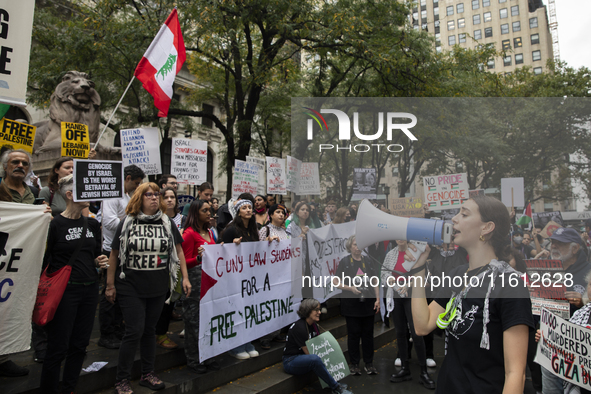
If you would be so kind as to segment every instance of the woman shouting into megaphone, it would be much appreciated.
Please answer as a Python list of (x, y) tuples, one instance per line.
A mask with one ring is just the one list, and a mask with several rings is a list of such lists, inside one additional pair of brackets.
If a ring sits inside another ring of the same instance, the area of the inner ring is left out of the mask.
[[(469, 255), (469, 263), (458, 267), (449, 273), (449, 278), (432, 278), (430, 282), (448, 285), (433, 289), (434, 299), (428, 306), (425, 296), (425, 284), (420, 281), (411, 282), (413, 286), (412, 312), (415, 329), (418, 335), (426, 335), (438, 327), (446, 330), (448, 340), (447, 353), (438, 377), (437, 393), (452, 393), (456, 394), (480, 392), (491, 393), (523, 393), (524, 388), (526, 359), (528, 346), (528, 333), (534, 326), (528, 289), (523, 282), (521, 275), (507, 264), (509, 257), (505, 253), (510, 227), (509, 215), (505, 206), (498, 200), (490, 197), (481, 196), (470, 199), (463, 204), (460, 211), (452, 220), (456, 244), (466, 249)], [(428, 249), (418, 257), (415, 268), (423, 267), (421, 271), (414, 274), (424, 278), (424, 265), (429, 253)], [(416, 259), (407, 251), (406, 259), (412, 261)]]

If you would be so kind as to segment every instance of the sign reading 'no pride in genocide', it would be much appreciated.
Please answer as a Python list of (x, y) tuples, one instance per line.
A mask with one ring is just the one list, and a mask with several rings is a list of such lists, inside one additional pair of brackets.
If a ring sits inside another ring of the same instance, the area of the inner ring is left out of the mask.
[(123, 198), (124, 193), (123, 182), (123, 163), (118, 161), (103, 161), (81, 160), (74, 160), (74, 201), (92, 201), (119, 198)]
[[(350, 371), (346, 360), (340, 346), (334, 336), (329, 332), (325, 332), (318, 336), (306, 341), (306, 345), (309, 353), (318, 355), (322, 360), (328, 371), (335, 380), (338, 381), (349, 375)], [(320, 379), (321, 384), (323, 388), (329, 387), (327, 383)]]

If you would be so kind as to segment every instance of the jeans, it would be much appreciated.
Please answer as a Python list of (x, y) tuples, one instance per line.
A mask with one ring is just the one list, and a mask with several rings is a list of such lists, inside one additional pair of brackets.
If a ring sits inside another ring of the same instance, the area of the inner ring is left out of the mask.
[(426, 354), (425, 343), (423, 337), (417, 335), (413, 324), (411, 304), (411, 298), (394, 298), (395, 306), (393, 312), (394, 324), (396, 329), (398, 349), (401, 360), (403, 364), (408, 363), (408, 344), (406, 335), (407, 329), (407, 323), (410, 328), (410, 332), (415, 346), (415, 351), (419, 360), (419, 365), (422, 367), (426, 367)]
[(125, 332), (119, 352), (116, 380), (131, 379), (131, 370), (134, 362), (134, 358), (138, 344), (140, 345), (141, 365), (141, 374), (151, 373), (154, 369), (156, 342), (155, 328), (161, 313), (165, 300), (165, 295), (151, 298), (140, 298), (132, 296), (118, 294), (117, 296), (125, 322)]
[(91, 285), (81, 285), (71, 284), (67, 286), (53, 319), (46, 326), (48, 337), (47, 351), (42, 369), (40, 385), (41, 393), (59, 393), (60, 365), (65, 358), (61, 393), (74, 393), (80, 373), (93, 327), (95, 313), (98, 300), (98, 282)]
[(542, 375), (542, 380), (543, 394), (563, 394), (564, 392), (563, 384), (563, 380), (558, 377), (543, 367), (541, 367)]
[(200, 364), (199, 359), (199, 316), (200, 292), (202, 269), (200, 265), (188, 269), (188, 274), (189, 280), (192, 286), (192, 290), (190, 296), (185, 298), (182, 302), (183, 310), (183, 316), (185, 327), (185, 353), (188, 367), (196, 368)]
[(359, 344), (360, 340), (362, 341), (363, 357), (364, 363), (368, 364), (373, 362), (374, 345), (373, 344), (373, 334), (374, 316), (360, 317), (352, 317), (346, 316), (346, 322), (348, 338), (348, 347), (351, 364), (358, 365), (360, 360)]
[(312, 371), (332, 389), (336, 389), (339, 385), (329, 373), (326, 368), (326, 367), (319, 356), (314, 354), (304, 355), (283, 356), (283, 366), (286, 373), (293, 375), (301, 375)]

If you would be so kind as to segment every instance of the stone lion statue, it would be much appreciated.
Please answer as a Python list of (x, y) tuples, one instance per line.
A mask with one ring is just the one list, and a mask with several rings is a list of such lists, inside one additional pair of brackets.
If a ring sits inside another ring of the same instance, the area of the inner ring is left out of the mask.
[[(86, 72), (68, 71), (50, 98), (50, 120), (36, 123), (37, 129), (33, 150), (35, 154), (61, 149), (61, 122), (72, 122), (86, 124), (89, 128), (90, 143), (95, 143), (100, 133), (100, 109), (101, 99), (94, 87), (94, 83)], [(110, 148), (99, 146), (95, 150), (110, 151)]]

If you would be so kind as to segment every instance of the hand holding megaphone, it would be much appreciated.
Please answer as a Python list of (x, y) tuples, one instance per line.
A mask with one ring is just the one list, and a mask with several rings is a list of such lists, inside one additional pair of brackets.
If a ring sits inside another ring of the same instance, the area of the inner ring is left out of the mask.
[(408, 245), (405, 256), (405, 261), (402, 265), (407, 271), (407, 272), (414, 268), (417, 269), (425, 264), (430, 252), (430, 248), (428, 244), (422, 242), (417, 244), (413, 242), (414, 243), (408, 243)]

